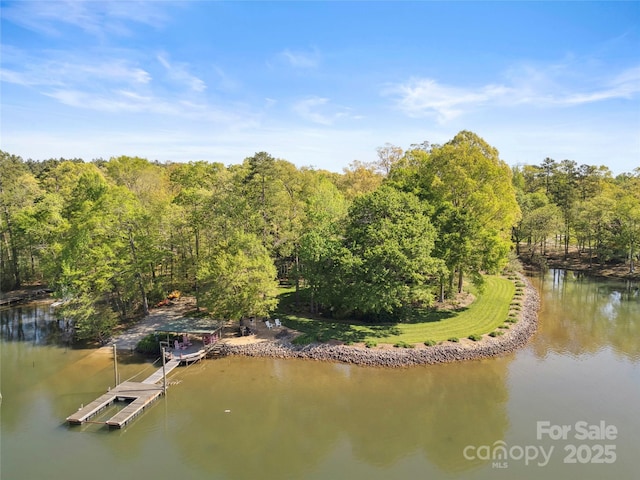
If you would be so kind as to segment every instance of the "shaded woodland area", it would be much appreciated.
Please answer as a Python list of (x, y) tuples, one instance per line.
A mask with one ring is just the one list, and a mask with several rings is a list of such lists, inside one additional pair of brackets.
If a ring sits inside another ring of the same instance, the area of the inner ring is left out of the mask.
[(462, 131), (444, 145), (416, 144), (405, 151), (389, 144), (379, 148), (377, 163), (354, 162), (340, 174), (297, 166), (261, 151), (234, 166), (198, 161), (187, 163), (160, 163), (126, 155), (108, 160), (53, 159), (34, 162), (0, 151), (0, 280), (3, 292), (32, 283), (46, 283), (64, 303), (63, 314), (75, 321), (77, 338), (105, 340), (119, 320), (142, 314), (175, 290), (191, 293), (214, 316), (227, 319), (267, 315), (275, 308), (278, 283), (294, 285), (299, 299), (313, 312), (335, 317), (350, 316), (369, 321), (403, 320), (413, 307), (422, 307), (461, 291), (464, 277), (482, 285), (482, 273), (501, 271), (516, 251), (534, 260), (543, 256), (549, 243), (576, 247), (593, 262), (626, 262), (633, 271), (640, 238), (640, 169), (616, 177), (605, 167), (578, 165), (574, 162), (545, 159), (540, 165), (511, 168), (499, 158), (498, 151), (472, 132)]

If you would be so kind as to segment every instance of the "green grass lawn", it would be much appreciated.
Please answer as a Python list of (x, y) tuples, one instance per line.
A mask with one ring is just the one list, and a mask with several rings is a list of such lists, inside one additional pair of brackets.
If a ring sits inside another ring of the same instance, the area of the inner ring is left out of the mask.
[[(309, 318), (302, 315), (288, 314), (281, 310), (277, 314), (286, 326), (304, 333), (304, 341), (326, 341), (332, 339), (348, 342), (362, 342), (369, 341), (394, 344), (401, 341), (410, 344), (422, 343), (427, 340), (440, 341), (453, 337), (465, 338), (472, 334), (483, 334), (491, 332), (505, 321), (515, 292), (514, 283), (510, 280), (494, 276), (486, 276), (483, 294), (476, 294), (476, 300), (468, 307), (456, 312), (436, 312), (426, 310), (409, 323), (374, 325), (344, 320), (340, 321)], [(281, 294), (282, 305), (291, 304), (293, 293), (289, 290)]]

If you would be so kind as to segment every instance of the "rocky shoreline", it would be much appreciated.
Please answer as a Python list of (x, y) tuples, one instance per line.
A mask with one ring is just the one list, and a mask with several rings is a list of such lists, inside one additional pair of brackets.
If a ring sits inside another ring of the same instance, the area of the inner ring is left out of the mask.
[(299, 346), (286, 341), (279, 340), (243, 345), (233, 345), (225, 344), (220, 353), (227, 355), (238, 355), (254, 357), (289, 358), (300, 358), (320, 361), (339, 362), (365, 366), (388, 367), (393, 368), (481, 359), (507, 354), (524, 346), (537, 329), (538, 311), (540, 303), (539, 294), (526, 277), (521, 275), (520, 279), (525, 284), (522, 308), (517, 322), (501, 336), (495, 337), (483, 336), (482, 340), (475, 342), (470, 340), (459, 343), (446, 342), (430, 347), (422, 346), (413, 349), (401, 348), (368, 348), (361, 346), (315, 344)]

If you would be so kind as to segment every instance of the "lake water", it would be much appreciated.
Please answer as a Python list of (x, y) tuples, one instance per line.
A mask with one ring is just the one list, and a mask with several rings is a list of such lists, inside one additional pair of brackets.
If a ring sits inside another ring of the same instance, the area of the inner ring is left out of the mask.
[[(235, 357), (207, 361), (172, 372), (168, 394), (125, 429), (109, 431), (101, 425), (66, 426), (64, 418), (103, 393), (115, 380), (110, 352), (66, 348), (46, 304), (32, 304), (1, 311), (1, 373), (0, 476), (1, 480), (150, 478), (181, 479), (355, 479), (446, 478), (481, 479), (636, 479), (640, 468), (640, 299), (637, 283), (592, 279), (556, 270), (532, 280), (542, 295), (539, 331), (526, 347), (506, 357), (473, 362), (390, 370), (296, 360), (255, 359)], [(120, 379), (142, 380), (157, 367), (134, 357), (119, 360)], [(581, 439), (584, 430), (599, 438)], [(564, 430), (566, 436), (549, 437)]]

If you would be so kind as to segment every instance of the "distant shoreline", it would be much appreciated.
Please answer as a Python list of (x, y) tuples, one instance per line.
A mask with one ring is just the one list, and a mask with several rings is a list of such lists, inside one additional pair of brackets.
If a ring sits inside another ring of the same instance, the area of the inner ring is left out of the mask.
[[(277, 358), (299, 358), (319, 361), (336, 362), (364, 366), (394, 368), (484, 359), (509, 354), (521, 348), (526, 344), (537, 329), (538, 313), (540, 302), (538, 293), (526, 276), (520, 274), (519, 279), (525, 284), (522, 308), (519, 312), (517, 323), (511, 325), (502, 336), (492, 337), (485, 333), (480, 341), (473, 341), (462, 337), (458, 343), (445, 341), (430, 347), (420, 344), (412, 348), (396, 348), (388, 344), (368, 349), (362, 344), (351, 345), (320, 343), (305, 345), (294, 345), (290, 341), (273, 338), (244, 344), (224, 344), (221, 353), (225, 355)], [(186, 306), (181, 304), (180, 308), (159, 309), (135, 326), (111, 339), (124, 351), (132, 351), (140, 338), (154, 330), (158, 322), (166, 320), (167, 316), (174, 317), (183, 315)]]
[(12, 290), (5, 292), (0, 292), (0, 307), (6, 307), (28, 302), (34, 300), (49, 297), (53, 291), (45, 285), (32, 285), (16, 290)]
[(225, 345), (222, 352), (227, 355), (234, 355), (254, 357), (285, 358), (299, 358), (319, 361), (338, 362), (363, 366), (386, 367), (394, 368), (483, 359), (504, 355), (518, 350), (526, 344), (537, 329), (540, 301), (538, 292), (524, 275), (520, 275), (520, 279), (525, 283), (524, 297), (517, 323), (513, 324), (502, 336), (489, 337), (486, 333), (481, 340), (476, 342), (466, 339), (456, 343), (446, 341), (431, 347), (421, 345), (414, 348), (396, 348), (389, 346), (383, 347), (367, 348), (362, 345), (344, 345), (314, 344), (301, 346), (285, 341), (275, 340), (264, 342), (240, 345)]
[(638, 281), (640, 280), (640, 263), (637, 264), (634, 272), (629, 273), (629, 266), (627, 263), (605, 264), (594, 262), (590, 265), (586, 255), (582, 255), (575, 249), (571, 249), (566, 259), (563, 251), (553, 251), (543, 256), (536, 257), (543, 260), (544, 265), (532, 263), (530, 256), (522, 251), (519, 257), (520, 261), (528, 272), (540, 272), (546, 269), (558, 269), (579, 272), (591, 277)]

